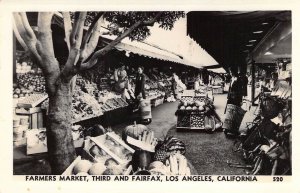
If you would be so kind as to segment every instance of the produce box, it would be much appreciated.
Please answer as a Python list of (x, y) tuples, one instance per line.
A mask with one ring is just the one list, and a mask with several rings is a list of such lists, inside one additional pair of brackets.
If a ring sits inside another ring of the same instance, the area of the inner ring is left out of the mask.
[(184, 102), (193, 102), (194, 101), (192, 96), (181, 96), (181, 101)]
[[(39, 129), (35, 129), (27, 130), (26, 134), (27, 136), (27, 155), (35, 154), (40, 153), (44, 153), (48, 151), (47, 146), (46, 130), (45, 128), (41, 128)], [(79, 138), (78, 140), (74, 140), (74, 144), (75, 148), (81, 147), (83, 144), (83, 138)]]
[[(83, 158), (84, 160), (84, 156), (80, 157), (82, 156), (78, 156), (70, 165), (62, 174), (64, 176), (70, 175), (74, 175), (73, 172), (73, 170), (76, 164), (78, 164)], [(132, 170), (132, 166), (130, 164), (127, 169), (124, 171), (123, 175), (128, 175), (130, 174)]]
[(214, 94), (222, 94), (224, 91), (224, 87), (220, 86), (212, 86), (213, 95)]
[(43, 117), (43, 113), (41, 107), (35, 107), (33, 108), (16, 108), (15, 112), (16, 112), (17, 116), (18, 115), (28, 116), (29, 122), (29, 129), (31, 129), (42, 128), (44, 125)]
[(182, 96), (191, 96), (191, 97), (195, 96), (195, 90), (184, 90)]
[(42, 94), (31, 94), (31, 95), (26, 97), (19, 100), (17, 105), (18, 107), (29, 108), (35, 107), (41, 103), (48, 98), (48, 95), (44, 93)]
[(101, 135), (97, 137), (93, 137), (89, 138), (101, 149), (102, 153), (103, 151), (120, 164), (125, 164), (131, 161), (132, 156), (134, 152), (134, 149), (133, 149), (126, 144), (118, 135), (113, 132), (109, 132), (104, 135)]
[(42, 111), (41, 107), (26, 108), (22, 108), (22, 107), (20, 108), (16, 108), (15, 112), (17, 113), (15, 114), (24, 114), (29, 115), (35, 113), (41, 112)]
[(178, 112), (177, 119), (177, 128), (180, 129), (204, 129), (204, 118), (205, 116), (203, 112), (197, 111), (189, 111), (191, 112), (179, 113)]
[(155, 100), (154, 107), (158, 106), (162, 104), (163, 104), (164, 100), (164, 97), (160, 97), (162, 98), (158, 98)]
[(181, 114), (177, 116), (177, 128), (190, 128), (191, 126), (190, 118), (190, 114)]

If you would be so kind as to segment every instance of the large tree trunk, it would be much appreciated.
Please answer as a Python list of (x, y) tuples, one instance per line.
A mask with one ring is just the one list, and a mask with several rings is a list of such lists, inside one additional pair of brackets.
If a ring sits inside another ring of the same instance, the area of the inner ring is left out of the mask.
[(72, 123), (71, 122), (72, 97), (71, 86), (70, 81), (66, 82), (61, 81), (57, 86), (56, 91), (53, 95), (49, 95), (49, 110), (47, 130), (47, 136), (48, 152), (49, 160), (52, 170), (52, 174), (56, 174), (58, 175), (62, 174), (65, 169), (70, 165), (75, 158), (76, 155), (74, 146), (73, 141), (71, 130)]

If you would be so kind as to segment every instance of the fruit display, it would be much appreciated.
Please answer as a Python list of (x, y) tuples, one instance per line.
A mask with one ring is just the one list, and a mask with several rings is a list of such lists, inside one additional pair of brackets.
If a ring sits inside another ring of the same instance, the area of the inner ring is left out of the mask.
[(190, 116), (191, 115), (186, 114), (188, 115), (178, 115), (177, 118), (177, 127), (183, 128), (187, 128), (191, 127)]
[(27, 89), (31, 91), (38, 92), (45, 92), (45, 79), (43, 75), (41, 74), (25, 73), (27, 74), (20, 74), (17, 79), (17, 82), (19, 86)]
[(95, 137), (91, 137), (90, 140), (86, 141), (85, 147), (84, 148), (85, 150), (92, 159), (98, 162), (102, 162), (107, 166), (117, 165), (122, 164), (120, 165), (129, 163), (132, 159), (133, 154), (134, 150), (127, 145), (125, 143), (118, 135), (113, 132), (108, 132), (108, 133)]
[(163, 139), (159, 141), (157, 147), (156, 145), (156, 149), (154, 157), (154, 161), (159, 161), (165, 163), (165, 162), (169, 156), (175, 153), (185, 154), (186, 151), (185, 144), (180, 140), (171, 136), (168, 136)]
[(16, 99), (29, 96), (34, 93), (33, 92), (33, 91), (27, 89), (21, 88), (16, 87), (16, 88), (13, 89), (13, 98), (17, 98)]
[(90, 95), (81, 91), (76, 91), (73, 93), (72, 106), (72, 119), (75, 120), (91, 117), (99, 116), (103, 114), (102, 110), (100, 105), (96, 99)]
[(191, 172), (189, 167), (188, 166), (186, 157), (181, 154), (177, 153), (173, 155), (170, 155), (169, 159), (166, 162), (166, 171), (168, 174), (169, 175), (191, 175)]
[(150, 90), (147, 92), (146, 93), (147, 98), (150, 97), (157, 98), (165, 95), (165, 92), (161, 91), (157, 89), (152, 89), (154, 90)]
[(128, 106), (128, 104), (125, 99), (121, 98), (111, 98), (107, 100), (106, 100), (104, 104), (101, 107), (101, 109), (105, 112)]
[(90, 160), (82, 159), (80, 156), (78, 160), (78, 157), (75, 161), (74, 165), (71, 166), (69, 166), (73, 168), (69, 168), (66, 170), (71, 170), (71, 172), (66, 172), (62, 175), (79, 175), (83, 176), (90, 175), (121, 175), (126, 172), (127, 168), (122, 165), (105, 165), (105, 163), (101, 162), (91, 162)]
[(48, 95), (44, 93), (40, 93), (42, 94), (32, 94), (27, 96), (23, 98), (18, 101), (18, 107), (31, 108), (36, 106), (42, 102), (49, 97), (48, 96)]
[(194, 101), (193, 97), (189, 96), (182, 96), (181, 98), (181, 102), (185, 103), (183, 102), (190, 103), (194, 102)]
[(176, 111), (175, 115), (177, 115), (177, 128), (204, 129), (208, 131), (214, 131), (217, 127), (217, 125), (219, 129), (222, 125), (222, 124), (219, 117), (215, 111), (215, 108), (213, 104), (213, 101), (206, 97), (200, 96), (193, 96), (195, 97), (187, 96), (183, 96), (178, 106), (178, 110)]
[(108, 135), (106, 135), (106, 139), (104, 144), (107, 148), (121, 159), (124, 160), (131, 161), (133, 153), (129, 150), (127, 149), (117, 141), (110, 136)]
[(204, 128), (204, 122), (205, 116), (201, 115), (203, 116), (195, 115), (196, 114), (190, 116), (191, 127), (200, 128)]

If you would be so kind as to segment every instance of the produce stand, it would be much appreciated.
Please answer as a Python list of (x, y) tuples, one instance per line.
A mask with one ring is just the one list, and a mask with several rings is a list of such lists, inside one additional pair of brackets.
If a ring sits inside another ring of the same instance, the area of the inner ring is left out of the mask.
[(193, 90), (188, 90), (183, 93), (177, 112), (176, 110), (177, 119), (177, 123), (176, 128), (179, 129), (202, 130), (212, 130), (212, 131), (216, 129), (215, 113), (213, 104), (213, 100), (210, 99), (207, 94), (196, 92)]
[(223, 94), (224, 92), (224, 87), (222, 86), (212, 86), (211, 85), (213, 94)]

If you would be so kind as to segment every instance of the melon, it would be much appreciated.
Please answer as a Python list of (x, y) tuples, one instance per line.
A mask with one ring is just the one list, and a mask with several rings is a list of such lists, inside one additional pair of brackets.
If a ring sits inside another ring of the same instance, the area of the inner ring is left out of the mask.
[(195, 110), (199, 109), (195, 106), (191, 109)]
[(199, 111), (201, 111), (201, 112), (205, 110), (203, 106), (199, 106)]
[(92, 165), (92, 163), (90, 161), (86, 160), (82, 160), (80, 161), (74, 166), (73, 171), (73, 172), (75, 175), (81, 172), (83, 172), (87, 173)]
[(182, 106), (181, 105), (180, 110), (185, 110), (185, 108), (186, 107)]
[(185, 110), (191, 110), (193, 109), (189, 106), (185, 108), (187, 109)]
[(129, 136), (133, 138), (138, 139), (139, 135), (143, 133), (143, 132), (148, 130), (148, 128), (144, 125), (140, 124), (136, 124), (136, 122), (133, 123), (135, 124), (127, 126), (123, 131), (122, 137), (125, 142), (127, 138), (127, 136)]
[(203, 106), (207, 104), (206, 103), (202, 101), (200, 103), (199, 101), (199, 106)]
[(182, 104), (186, 107), (188, 106), (188, 103), (186, 101)]
[(90, 175), (102, 175), (105, 170), (107, 169), (105, 165), (103, 163), (99, 162), (100, 163), (96, 163), (92, 165), (88, 172)]

